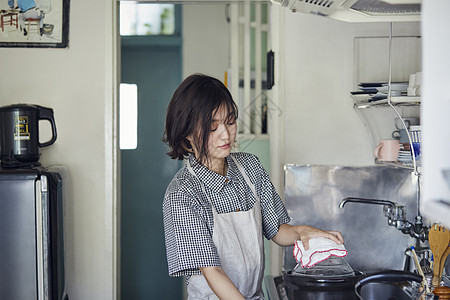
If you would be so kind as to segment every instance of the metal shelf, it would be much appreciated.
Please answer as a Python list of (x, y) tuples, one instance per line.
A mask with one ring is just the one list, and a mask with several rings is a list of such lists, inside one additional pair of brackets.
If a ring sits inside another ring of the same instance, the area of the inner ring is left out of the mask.
[[(403, 168), (407, 169), (414, 170), (414, 166), (413, 163), (403, 163), (398, 161), (396, 162), (391, 162), (379, 161), (376, 159), (375, 158), (375, 163), (381, 165), (386, 165)], [(419, 166), (418, 165), (419, 172), (421, 171), (421, 167)]]
[[(372, 97), (371, 95), (366, 94), (362, 95), (351, 95), (354, 102), (354, 108), (361, 109), (376, 107), (385, 107), (389, 106), (387, 98), (385, 99), (374, 101), (369, 101)], [(396, 97), (391, 97), (391, 103), (395, 106), (419, 106), (421, 101), (421, 97), (401, 96)]]
[[(368, 94), (362, 94), (358, 95), (351, 95), (354, 104), (354, 108), (364, 125), (366, 129), (373, 148), (375, 148), (379, 141), (388, 137), (385, 133), (387, 130), (387, 126), (380, 116), (384, 116), (388, 113), (394, 118), (396, 115), (386, 99), (368, 102), (373, 97)], [(400, 111), (402, 116), (415, 116), (420, 108), (421, 97), (408, 97), (404, 96), (402, 97), (391, 97), (391, 104), (396, 107), (401, 109)], [(404, 163), (399, 161), (395, 162), (382, 162), (375, 159), (375, 164), (389, 165), (414, 170), (414, 163)]]

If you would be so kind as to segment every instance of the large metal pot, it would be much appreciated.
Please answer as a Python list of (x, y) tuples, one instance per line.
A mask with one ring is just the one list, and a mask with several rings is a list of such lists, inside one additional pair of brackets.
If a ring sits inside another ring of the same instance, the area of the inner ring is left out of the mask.
[(355, 293), (354, 288), (355, 283), (365, 275), (361, 272), (355, 271), (341, 258), (337, 257), (330, 257), (330, 258), (310, 268), (303, 268), (298, 265), (291, 271), (283, 273), (283, 279), (286, 284), (288, 297), (290, 299), (312, 299), (317, 300), (326, 299), (345, 300), (358, 299)]
[(355, 274), (346, 278), (332, 279), (334, 278), (310, 277), (300, 276), (292, 273), (292, 271), (283, 273), (283, 279), (287, 286), (288, 299), (323, 300), (327, 300), (331, 299), (340, 300), (345, 300), (358, 299), (355, 293), (354, 288), (357, 281), (365, 275), (360, 272), (355, 272)]

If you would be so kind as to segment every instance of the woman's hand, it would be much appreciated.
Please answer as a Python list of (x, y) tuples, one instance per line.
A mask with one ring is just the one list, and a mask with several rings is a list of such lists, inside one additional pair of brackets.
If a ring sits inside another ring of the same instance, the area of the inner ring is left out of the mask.
[(211, 289), (219, 299), (226, 300), (224, 299), (241, 300), (239, 299), (245, 300), (245, 299), (234, 284), (228, 277), (221, 267), (204, 267), (203, 268), (199, 268), (202, 274), (205, 278), (208, 284)]
[(324, 237), (332, 240), (338, 244), (343, 244), (344, 240), (341, 233), (338, 231), (327, 231), (323, 230), (313, 227), (305, 225), (296, 225), (282, 224), (279, 228), (278, 232), (272, 239), (275, 243), (281, 246), (292, 246), (296, 240), (301, 240), (306, 251), (309, 249), (309, 239), (317, 237)]

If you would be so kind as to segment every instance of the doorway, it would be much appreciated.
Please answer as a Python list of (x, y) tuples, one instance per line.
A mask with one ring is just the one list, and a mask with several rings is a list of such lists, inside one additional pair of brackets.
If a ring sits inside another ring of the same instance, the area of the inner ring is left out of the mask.
[(162, 202), (166, 188), (180, 166), (179, 162), (171, 159), (166, 155), (167, 147), (161, 140), (163, 135), (166, 109), (174, 91), (181, 81), (182, 73), (181, 13), (181, 8), (177, 6), (175, 10), (175, 22), (176, 26), (174, 34), (166, 36), (122, 36), (121, 61), (121, 83), (133, 84), (137, 85), (137, 149), (121, 150), (121, 299), (172, 299), (177, 300), (183, 298), (183, 283), (181, 278), (169, 278), (165, 250), (162, 211)]

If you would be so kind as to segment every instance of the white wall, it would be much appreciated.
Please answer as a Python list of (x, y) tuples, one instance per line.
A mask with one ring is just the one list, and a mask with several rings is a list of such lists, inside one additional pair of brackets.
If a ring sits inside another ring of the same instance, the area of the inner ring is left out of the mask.
[(183, 4), (183, 78), (195, 73), (203, 73), (217, 78), (220, 80), (224, 80), (224, 72), (229, 68), (229, 43), (230, 39), (228, 23), (226, 21), (226, 4)]
[(2, 70), (8, 70), (8, 74), (3, 73), (0, 83), (0, 106), (18, 103), (31, 103), (53, 108), (58, 132), (58, 138), (55, 144), (42, 150), (41, 163), (45, 165), (66, 165), (70, 178), (64, 182), (67, 193), (65, 210), (66, 270), (66, 287), (71, 300), (86, 299), (115, 299), (116, 279), (116, 202), (114, 166), (116, 155), (113, 141), (116, 80), (116, 54), (113, 40), (116, 28), (114, 11), (115, 1), (100, 1), (79, 0), (70, 2), (70, 20), (69, 49), (0, 48)]
[[(353, 108), (353, 102), (349, 94), (353, 89), (353, 38), (357, 36), (389, 36), (389, 23), (346, 23), (318, 16), (292, 12), (282, 7), (272, 6), (272, 26), (273, 46), (275, 54), (275, 83), (272, 99), (280, 113), (272, 114), (270, 134), (271, 140), (272, 166), (273, 181), (278, 190), (283, 190), (283, 165), (287, 163), (307, 164), (356, 165), (370, 165), (374, 163), (372, 144), (361, 120)], [(394, 28), (394, 35), (420, 35), (420, 23), (395, 23)], [(276, 261), (280, 254), (275, 246), (272, 250), (273, 263), (270, 269), (276, 272), (280, 267)], [(391, 115), (387, 115), (385, 122), (392, 122)]]
[[(373, 164), (372, 148), (362, 122), (353, 108), (353, 103), (349, 93), (353, 88), (353, 37), (358, 36), (389, 36), (389, 23), (373, 24), (351, 24), (315, 16), (288, 13), (286, 17), (286, 41), (284, 53), (280, 53), (288, 62), (283, 75), (286, 94), (284, 112), (284, 118), (286, 134), (285, 143), (286, 162), (298, 163), (352, 165)], [(420, 28), (418, 23), (395, 23), (393, 35), (420, 34)], [(394, 122), (386, 118), (386, 122)]]
[[(280, 115), (272, 124), (277, 124), (272, 129), (271, 139), (275, 137), (278, 141), (272, 146), (281, 149), (280, 159), (277, 163), (360, 165), (373, 164), (372, 146), (363, 123), (354, 110), (350, 93), (353, 89), (353, 38), (359, 36), (389, 36), (389, 23), (347, 23), (312, 15), (291, 12), (283, 8), (273, 6), (273, 32), (281, 32), (279, 37), (273, 34), (276, 59), (276, 84), (274, 88), (273, 100), (280, 111)], [(420, 35), (420, 23), (394, 23), (394, 35)], [(391, 122), (390, 116), (386, 116), (386, 122)], [(283, 134), (277, 138), (277, 129)]]

